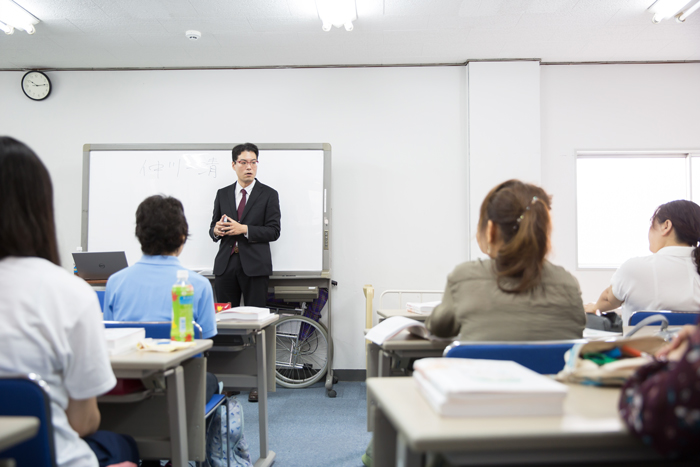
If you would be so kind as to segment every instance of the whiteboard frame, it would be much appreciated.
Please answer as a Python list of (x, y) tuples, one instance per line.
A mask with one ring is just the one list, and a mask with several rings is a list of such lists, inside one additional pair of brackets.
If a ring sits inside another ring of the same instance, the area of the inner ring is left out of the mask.
[[(323, 209), (322, 238), (323, 266), (323, 271), (273, 271), (273, 277), (330, 277), (331, 265), (332, 218), (331, 195), (331, 145), (327, 143), (270, 143), (266, 144), (256, 144), (259, 150), (269, 151), (282, 150), (323, 150), (323, 161), (324, 167), (323, 182), (324, 190)], [(243, 143), (190, 143), (180, 144), (174, 143), (168, 144), (149, 143), (145, 144), (83, 144), (82, 200), (81, 227), (81, 245), (84, 251), (88, 251), (88, 243), (90, 172), (90, 151), (160, 151), (215, 150), (231, 150), (237, 145)]]

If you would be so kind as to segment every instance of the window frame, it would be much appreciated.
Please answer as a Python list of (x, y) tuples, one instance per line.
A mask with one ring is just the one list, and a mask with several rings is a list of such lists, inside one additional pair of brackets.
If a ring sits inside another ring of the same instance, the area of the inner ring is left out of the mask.
[(579, 250), (579, 218), (578, 214), (579, 210), (578, 187), (578, 160), (581, 158), (587, 159), (594, 158), (657, 158), (661, 157), (678, 158), (684, 158), (686, 166), (686, 199), (692, 200), (693, 195), (692, 184), (692, 180), (693, 158), (699, 158), (697, 161), (697, 169), (700, 170), (700, 150), (688, 150), (684, 149), (680, 150), (579, 150), (575, 151), (575, 178), (574, 182), (575, 214), (575, 247), (576, 271), (603, 271), (608, 272), (617, 270), (619, 266), (617, 267), (584, 267), (580, 266)]

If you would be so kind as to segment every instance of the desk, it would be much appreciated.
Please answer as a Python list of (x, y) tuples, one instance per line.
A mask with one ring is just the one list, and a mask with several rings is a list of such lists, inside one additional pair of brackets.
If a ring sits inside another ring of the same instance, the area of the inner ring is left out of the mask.
[(367, 378), (374, 377), (385, 377), (390, 375), (391, 365), (391, 359), (396, 358), (405, 359), (414, 358), (441, 357), (445, 348), (453, 341), (432, 341), (418, 337), (404, 330), (396, 336), (380, 345), (370, 342), (368, 344)]
[[(208, 370), (216, 375), (219, 381), (223, 382), (225, 387), (238, 388), (258, 388), (259, 425), (260, 437), (260, 458), (255, 462), (256, 467), (270, 466), (274, 462), (276, 455), (274, 451), (269, 450), (268, 443), (268, 424), (267, 391), (275, 391), (276, 385), (275, 371), (276, 341), (276, 330), (274, 323), (279, 320), (279, 316), (273, 313), (260, 321), (225, 320), (217, 322), (217, 330), (219, 335), (242, 335), (247, 348), (232, 347), (217, 344), (212, 347), (209, 355)], [(255, 346), (255, 353), (252, 352), (250, 346)]]
[[(411, 358), (415, 359), (442, 356), (445, 349), (452, 341), (432, 341), (418, 337), (404, 330), (389, 341), (384, 342), (381, 346), (371, 342), (367, 342), (367, 378), (382, 377), (387, 377), (391, 375), (392, 359), (396, 359), (400, 362), (404, 361), (407, 368)], [(374, 400), (368, 390), (367, 397), (367, 423), (368, 431), (373, 431), (373, 420)]]
[(25, 416), (0, 416), (0, 452), (12, 447), (35, 436), (39, 428), (39, 419), (35, 417)]
[(192, 358), (213, 346), (211, 339), (195, 340), (195, 346), (174, 352), (164, 353), (135, 351), (109, 357), (116, 378), (141, 378), (150, 390), (123, 396), (101, 396), (98, 400), (102, 417), (100, 429), (129, 434), (135, 438), (142, 459), (161, 459), (170, 458), (174, 466), (187, 467), (189, 460), (203, 461), (205, 456), (205, 431), (204, 422), (206, 358)]
[(410, 377), (398, 378), (372, 378), (367, 381), (368, 392), (376, 399), (373, 463), (383, 466), (403, 464), (408, 467), (421, 466), (421, 453), (441, 452), (449, 461), (459, 465), (510, 464), (615, 461), (634, 461), (662, 459), (654, 450), (629, 434), (617, 414), (618, 388), (602, 388), (571, 384), (565, 403), (563, 416), (537, 417), (450, 418), (440, 417), (426, 402)]
[(422, 314), (410, 312), (404, 309), (378, 309), (377, 314), (380, 321), (387, 318), (397, 316), (401, 316), (410, 318), (418, 321), (425, 322), (430, 315), (428, 314)]

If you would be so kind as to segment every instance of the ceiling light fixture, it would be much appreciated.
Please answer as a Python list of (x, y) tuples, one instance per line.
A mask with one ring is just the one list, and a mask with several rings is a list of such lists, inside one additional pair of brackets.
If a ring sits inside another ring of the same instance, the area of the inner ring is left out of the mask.
[(654, 14), (652, 19), (652, 23), (657, 24), (666, 19), (669, 19), (675, 16), (678, 22), (684, 22), (690, 14), (700, 7), (700, 0), (657, 0), (647, 9)]
[(680, 12), (676, 17), (677, 21), (680, 22), (685, 22), (688, 16), (689, 16), (700, 7), (700, 0), (697, 0), (696, 3)]
[(332, 26), (339, 28), (343, 25), (348, 32), (353, 30), (353, 23), (357, 18), (355, 0), (316, 0), (316, 4), (319, 17), (322, 22), (322, 29), (329, 32)]
[(14, 30), (18, 29), (26, 31), (29, 34), (35, 34), (35, 24), (39, 23), (39, 20), (16, 3), (10, 0), (0, 0), (0, 30), (4, 31), (7, 34), (13, 34)]

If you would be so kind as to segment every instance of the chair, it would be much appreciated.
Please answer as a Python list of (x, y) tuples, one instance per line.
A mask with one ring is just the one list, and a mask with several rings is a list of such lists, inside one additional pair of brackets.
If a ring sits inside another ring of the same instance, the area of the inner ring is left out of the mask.
[[(170, 339), (171, 322), (167, 321), (148, 322), (144, 321), (104, 321), (105, 328), (144, 328), (146, 333), (146, 338), (163, 339)], [(203, 331), (200, 325), (193, 321), (195, 339), (203, 339)]]
[(104, 307), (105, 291), (101, 290), (96, 290), (96, 295), (97, 295), (101, 310), (104, 311)]
[(629, 326), (634, 326), (647, 317), (655, 315), (662, 315), (666, 317), (669, 326), (676, 326), (697, 324), (700, 317), (700, 312), (681, 312), (665, 310), (657, 311), (649, 311), (646, 310), (634, 312), (631, 316), (629, 322)]
[(33, 416), (39, 419), (40, 425), (37, 434), (32, 438), (2, 452), (0, 458), (14, 458), (18, 466), (49, 467), (55, 467), (55, 452), (53, 427), (51, 416), (50, 400), (47, 393), (48, 385), (38, 375), (33, 374), (4, 377), (0, 377), (0, 415), (7, 416)]
[(449, 358), (465, 358), (499, 360), (512, 360), (540, 374), (555, 374), (562, 370), (565, 364), (564, 354), (577, 343), (585, 343), (585, 339), (576, 339), (574, 340), (540, 341), (522, 342), (455, 342), (446, 348), (443, 356)]

